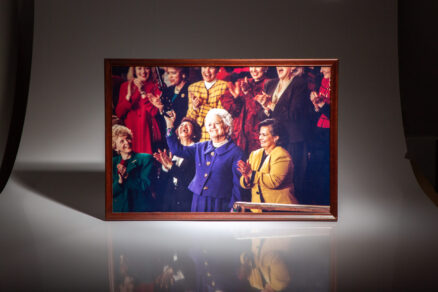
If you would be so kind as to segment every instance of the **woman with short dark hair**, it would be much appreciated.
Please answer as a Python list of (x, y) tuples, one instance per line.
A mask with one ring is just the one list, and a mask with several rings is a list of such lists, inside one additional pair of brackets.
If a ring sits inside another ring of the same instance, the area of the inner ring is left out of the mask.
[[(171, 152), (167, 153), (166, 149), (163, 149), (154, 154), (155, 159), (162, 164), (162, 171), (160, 177), (161, 182), (166, 184), (164, 193), (163, 194), (163, 211), (174, 212), (190, 212), (193, 194), (188, 188), (189, 185), (195, 174), (195, 161), (192, 159), (186, 159), (172, 154)], [(195, 120), (187, 117), (184, 117), (176, 131), (175, 131), (182, 146), (191, 146), (198, 142), (201, 136), (201, 129)]]
[[(287, 150), (280, 146), (284, 138), (282, 126), (276, 119), (268, 119), (261, 122), (259, 126), (259, 135), (260, 144), (262, 148), (252, 152), (249, 157), (248, 162), (238, 161), (238, 169), (242, 176), (240, 180), (241, 186), (246, 189), (251, 189), (252, 197), (251, 201), (258, 203), (262, 202), (269, 203), (292, 204), (297, 203), (294, 193), (293, 174), (293, 166), (292, 159)], [(259, 210), (251, 209), (252, 212), (262, 212)]]
[[(169, 111), (171, 107), (176, 113), (177, 119), (175, 122), (175, 127), (179, 126), (183, 117), (185, 117), (188, 109), (188, 90), (189, 84), (188, 82), (189, 72), (188, 68), (182, 67), (166, 67), (166, 75), (169, 86), (164, 89), (162, 96), (166, 101), (164, 105), (160, 97), (160, 96), (153, 97), (151, 101), (154, 106), (158, 108), (160, 114), (163, 115), (165, 111)], [(163, 127), (165, 127), (165, 123), (163, 118)]]

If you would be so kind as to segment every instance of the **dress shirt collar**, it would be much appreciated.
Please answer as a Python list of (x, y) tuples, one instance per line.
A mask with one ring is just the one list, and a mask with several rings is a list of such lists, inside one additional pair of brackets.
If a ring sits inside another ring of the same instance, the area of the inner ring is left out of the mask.
[(204, 154), (209, 154), (209, 153), (214, 151), (215, 152), (219, 155), (221, 155), (227, 152), (233, 148), (231, 146), (234, 144), (230, 142), (232, 141), (227, 140), (227, 143), (226, 143), (220, 147), (216, 148), (213, 145), (212, 141), (211, 140), (207, 142), (207, 145), (204, 151)]
[(229, 140), (227, 139), (221, 142), (217, 142), (219, 143), (212, 142), (213, 146), (216, 148), (218, 148), (226, 144)]
[(285, 91), (289, 86), (293, 80), (295, 78), (293, 77), (289, 80), (283, 83), (280, 89), (281, 80), (278, 82), (272, 98), (272, 102), (275, 106), (277, 104), (280, 98)]
[(217, 79), (211, 82), (204, 81), (205, 86), (208, 91), (215, 83), (216, 83)]

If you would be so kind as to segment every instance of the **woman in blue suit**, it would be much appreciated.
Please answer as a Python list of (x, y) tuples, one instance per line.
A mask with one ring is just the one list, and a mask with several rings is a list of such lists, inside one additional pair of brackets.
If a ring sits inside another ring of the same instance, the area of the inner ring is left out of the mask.
[(167, 133), (167, 142), (171, 152), (175, 155), (188, 159), (195, 160), (196, 172), (188, 188), (193, 192), (193, 198), (191, 208), (191, 212), (227, 212), (232, 210), (234, 202), (242, 200), (242, 190), (239, 183), (240, 177), (240, 173), (237, 169), (237, 161), (244, 159), (242, 150), (233, 143), (230, 138), (232, 131), (232, 117), (225, 109), (211, 109), (208, 113), (205, 119), (205, 123), (206, 129), (210, 137), (209, 141), (197, 143), (191, 146), (182, 146), (179, 142), (173, 130), (173, 125), (176, 117), (174, 112), (170, 112), (170, 118), (166, 117)]

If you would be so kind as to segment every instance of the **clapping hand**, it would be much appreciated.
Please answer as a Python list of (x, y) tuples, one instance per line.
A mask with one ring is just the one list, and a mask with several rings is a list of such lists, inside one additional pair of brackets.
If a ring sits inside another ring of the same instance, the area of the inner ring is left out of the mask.
[(236, 98), (240, 95), (241, 89), (241, 81), (239, 80), (234, 83), (232, 82), (227, 82), (227, 85), (228, 89), (233, 97)]
[(245, 77), (244, 79), (240, 81), (240, 87), (242, 91), (244, 94), (248, 94), (251, 89), (250, 81), (249, 83), (248, 77)]
[(161, 103), (161, 98), (158, 96), (156, 96), (151, 93), (147, 93), (146, 95), (149, 100), (153, 106), (155, 106), (159, 111), (161, 113), (163, 112), (164, 106), (162, 102)]
[(310, 94), (310, 99), (314, 106), (315, 111), (317, 112), (323, 107), (324, 103), (323, 99), (319, 98), (319, 96), (317, 92), (316, 91), (312, 91)]
[(251, 174), (252, 176), (252, 171), (251, 166), (250, 164), (241, 160), (240, 159), (237, 163), (237, 170), (241, 173), (244, 178), (246, 183), (248, 184), (250, 180)]
[(117, 168), (119, 179), (119, 184), (124, 183), (122, 182), (128, 178), (128, 174), (126, 170), (126, 166), (122, 165), (124, 164), (119, 163), (118, 165), (117, 163)]
[(199, 107), (202, 103), (202, 101), (199, 96), (195, 96), (194, 93), (190, 92), (189, 95), (190, 100), (192, 100), (192, 105), (194, 110), (198, 110)]
[(136, 86), (140, 92), (143, 92), (144, 90), (144, 82), (138, 78), (135, 78), (133, 81)]
[(168, 266), (165, 266), (163, 272), (155, 279), (155, 283), (157, 287), (158, 285), (160, 292), (161, 290), (166, 291), (171, 290), (171, 287), (174, 285), (175, 281), (174, 276), (173, 278), (174, 269)]
[(162, 152), (159, 148), (158, 150), (159, 151), (155, 153), (154, 152), (153, 157), (167, 169), (171, 169), (173, 164), (172, 159), (173, 156), (171, 152), (170, 151), (168, 155), (167, 152), (167, 150), (165, 148)]
[(132, 83), (133, 81), (131, 80), (128, 85), (127, 89), (127, 93), (125, 97), (127, 101), (130, 101), (132, 93), (131, 90)]
[(262, 92), (262, 93), (255, 96), (254, 99), (265, 109), (267, 109), (268, 108), (270, 103), (271, 103), (271, 96), (267, 94), (263, 91)]

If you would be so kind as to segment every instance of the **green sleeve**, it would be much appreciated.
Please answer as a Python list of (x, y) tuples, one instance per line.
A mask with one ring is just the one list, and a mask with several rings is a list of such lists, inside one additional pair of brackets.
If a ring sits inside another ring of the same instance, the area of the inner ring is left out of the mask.
[[(153, 162), (152, 155), (146, 154), (144, 154), (138, 157), (137, 156), (138, 165), (140, 168), (138, 177), (134, 179), (129, 180), (129, 178), (128, 178), (129, 184), (129, 188), (132, 190), (141, 191), (143, 192), (148, 191), (151, 184), (151, 180), (150, 175), (152, 170), (153, 164)], [(129, 173), (128, 176), (129, 177)]]

